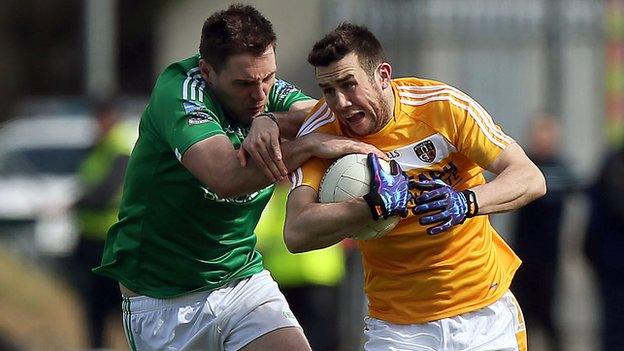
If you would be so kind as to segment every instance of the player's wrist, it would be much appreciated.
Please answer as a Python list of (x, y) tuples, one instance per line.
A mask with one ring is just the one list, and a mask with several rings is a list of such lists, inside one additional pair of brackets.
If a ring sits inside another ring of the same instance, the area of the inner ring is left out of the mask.
[(273, 121), (277, 126), (279, 129), (279, 123), (277, 117), (271, 112), (264, 112), (255, 116), (254, 119), (265, 117)]
[(465, 197), (468, 209), (466, 214), (466, 218), (470, 218), (475, 216), (478, 215), (479, 211), (479, 207), (476, 196), (474, 192), (468, 189), (462, 191), (461, 192), (464, 196)]
[(383, 201), (379, 193), (374, 192), (370, 192), (364, 195), (363, 198), (367, 204), (370, 210), (372, 218), (376, 220), (383, 217), (384, 213), (384, 208)]

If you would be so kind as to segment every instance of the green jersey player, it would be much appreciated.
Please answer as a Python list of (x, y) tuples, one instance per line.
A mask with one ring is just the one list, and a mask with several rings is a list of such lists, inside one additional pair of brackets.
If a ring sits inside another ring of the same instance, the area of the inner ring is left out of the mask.
[(302, 121), (315, 102), (291, 84), (276, 78), (275, 37), (271, 23), (250, 6), (234, 5), (228, 9), (214, 14), (204, 22), (199, 55), (170, 65), (159, 77), (140, 122), (139, 137), (129, 161), (118, 222), (109, 231), (101, 265), (93, 271), (119, 280), (123, 299), (122, 305), (125, 331), (132, 350), (172, 349), (181, 350), (310, 350), (306, 339), (275, 282), (263, 268), (261, 255), (255, 249), (256, 238), (253, 230), (272, 192), (273, 182), (282, 178), (312, 156), (334, 158), (347, 153), (381, 153), (372, 146), (343, 138), (319, 134), (293, 139)]

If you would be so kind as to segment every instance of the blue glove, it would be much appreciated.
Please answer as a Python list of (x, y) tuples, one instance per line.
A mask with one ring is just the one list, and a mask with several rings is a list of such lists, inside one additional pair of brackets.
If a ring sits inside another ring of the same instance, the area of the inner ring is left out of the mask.
[[(478, 211), (478, 207), (474, 193), (470, 190), (458, 191), (456, 190), (439, 179), (434, 180), (414, 181), (409, 184), (411, 188), (422, 191), (422, 194), (414, 199), (415, 206), (411, 211), (417, 215), (424, 215), (419, 219), (420, 225), (425, 225), (439, 223), (438, 225), (432, 226), (427, 229), (427, 234), (434, 235), (447, 230), (453, 226), (464, 223), (465, 219), (475, 216)], [(435, 211), (436, 213), (425, 215), (424, 214)]]
[(386, 173), (381, 166), (377, 155), (369, 152), (367, 160), (368, 166), (371, 173), (371, 188), (369, 193), (363, 196), (369, 206), (373, 219), (377, 221), (380, 217), (387, 218), (392, 215), (399, 214), (403, 217), (407, 215), (407, 204), (411, 196), (408, 184), (408, 178), (394, 159), (390, 161), (391, 174)]

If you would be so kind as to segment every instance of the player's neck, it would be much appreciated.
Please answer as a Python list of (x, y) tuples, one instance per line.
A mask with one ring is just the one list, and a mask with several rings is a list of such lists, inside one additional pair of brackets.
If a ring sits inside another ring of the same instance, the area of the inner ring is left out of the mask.
[[(382, 96), (385, 102), (385, 108), (387, 109), (387, 113), (390, 119), (395, 117), (394, 116), (395, 102), (395, 98), (392, 86), (390, 84), (390, 86), (382, 91)], [(386, 123), (388, 122), (390, 121), (386, 121)]]

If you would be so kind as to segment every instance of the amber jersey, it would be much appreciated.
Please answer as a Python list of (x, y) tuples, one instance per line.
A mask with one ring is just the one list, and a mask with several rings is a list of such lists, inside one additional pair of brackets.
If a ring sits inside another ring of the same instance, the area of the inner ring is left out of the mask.
[[(486, 216), (476, 216), (435, 236), (428, 235), (415, 216), (411, 215), (404, 219), (389, 233), (378, 239), (359, 242), (365, 271), (365, 290), (369, 300), (369, 313), (372, 317), (399, 324), (420, 323), (448, 317), (475, 310), (493, 303), (507, 291), (520, 260), (494, 229)], [(391, 81), (395, 104), (393, 118), (378, 133), (357, 139), (374, 145), (398, 162), (411, 179), (441, 179), (459, 191), (485, 183), (483, 172), (513, 140), (500, 129), (485, 110), (471, 98), (457, 89), (439, 82), (415, 78), (402, 78)], [(322, 98), (313, 109), (300, 130), (299, 135), (316, 132), (344, 135), (340, 125)], [(307, 185), (318, 191), (320, 180), (332, 160), (312, 158), (289, 176), (293, 187)]]

